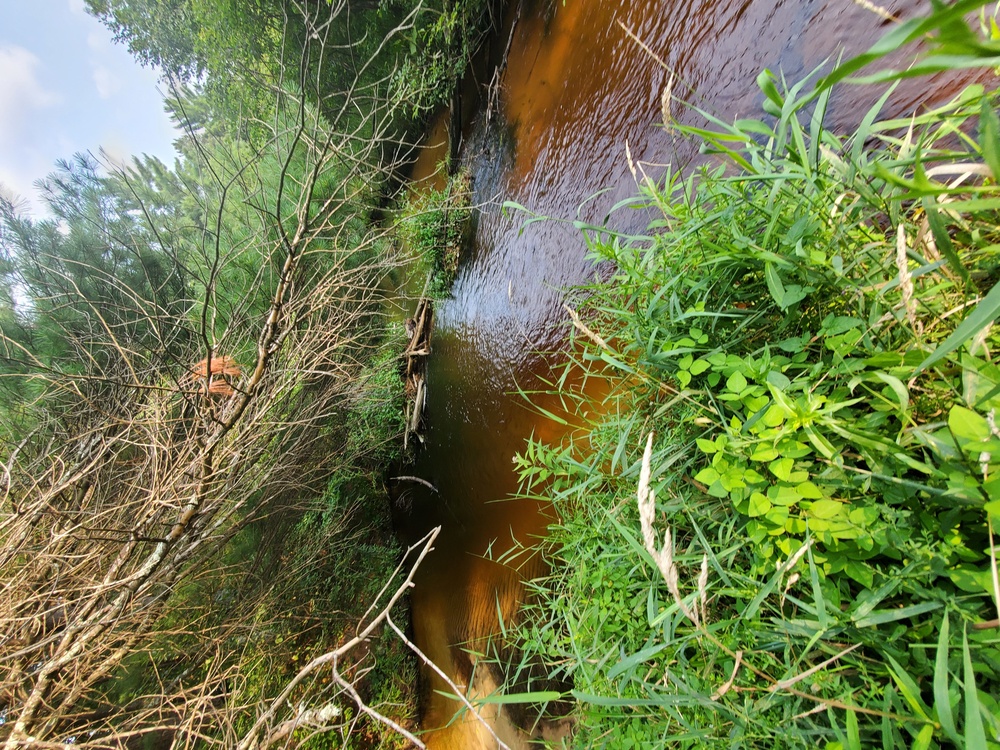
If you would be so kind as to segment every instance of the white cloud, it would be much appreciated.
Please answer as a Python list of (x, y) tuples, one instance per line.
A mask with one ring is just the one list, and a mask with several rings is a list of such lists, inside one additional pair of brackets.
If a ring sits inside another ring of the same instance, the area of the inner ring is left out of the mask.
[(89, 32), (86, 39), (88, 48), (93, 52), (106, 52), (110, 46), (110, 43), (102, 28)]
[(0, 148), (9, 149), (16, 146), (32, 119), (38, 116), (38, 111), (56, 104), (59, 100), (58, 95), (45, 89), (36, 77), (36, 69), (41, 61), (33, 54), (24, 48), (15, 46), (0, 46)]
[(84, 0), (68, 0), (68, 5), (71, 12), (78, 15), (86, 15)]
[(108, 100), (122, 88), (122, 83), (119, 77), (106, 67), (102, 65), (94, 65), (93, 72), (93, 78), (99, 97), (103, 100)]

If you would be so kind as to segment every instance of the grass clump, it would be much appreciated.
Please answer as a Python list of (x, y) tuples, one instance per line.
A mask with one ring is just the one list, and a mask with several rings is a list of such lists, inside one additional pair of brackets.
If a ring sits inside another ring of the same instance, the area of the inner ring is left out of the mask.
[[(570, 687), (562, 698), (574, 702), (579, 747), (990, 747), (1000, 735), (1000, 651), (995, 619), (1000, 605), (993, 525), (1000, 519), (1000, 433), (996, 427), (1000, 374), (991, 354), (1000, 342), (991, 324), (998, 311), (1000, 134), (996, 94), (972, 86), (946, 106), (907, 121), (877, 120), (882, 98), (851, 137), (840, 137), (821, 127), (829, 87), (805, 93), (802, 83), (782, 94), (781, 83), (767, 72), (758, 79), (774, 119), (683, 130), (726, 159), (726, 166), (643, 184), (637, 206), (660, 214), (644, 236), (623, 236), (595, 226), (586, 232), (593, 259), (614, 264), (613, 277), (580, 291), (580, 355), (569, 366), (586, 372), (582, 387), (562, 394), (599, 418), (559, 446), (535, 443), (518, 459), (523, 492), (553, 501), (559, 516), (546, 545), (554, 573), (534, 583), (536, 595), (517, 634), (527, 662), (539, 659)], [(595, 411), (592, 393), (607, 394)]]
[(429, 187), (411, 193), (402, 208), (397, 223), (397, 234), (406, 247), (417, 255), (419, 268), (414, 271), (414, 277), (419, 277), (422, 271), (429, 277), (428, 292), (433, 297), (447, 296), (457, 275), (463, 247), (467, 239), (472, 212), (471, 172), (463, 168), (449, 177), (443, 189)]

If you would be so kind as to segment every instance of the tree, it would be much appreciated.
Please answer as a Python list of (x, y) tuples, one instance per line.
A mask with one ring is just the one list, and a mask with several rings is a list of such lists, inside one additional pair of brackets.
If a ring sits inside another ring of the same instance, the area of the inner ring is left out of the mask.
[[(224, 746), (266, 747), (309, 723), (349, 728), (357, 718), (331, 708), (339, 699), (364, 704), (334, 659), (336, 681), (327, 685), (310, 677), (288, 690), (298, 708), (277, 696), (275, 666), (243, 663), (253, 643), (274, 650), (274, 588), (322, 567), (327, 551), (347, 549), (371, 521), (357, 493), (369, 474), (366, 440), (347, 440), (366, 404), (391, 365), (380, 289), (396, 261), (382, 231), (366, 222), (379, 197), (378, 184), (399, 165), (384, 162), (381, 144), (390, 137), (395, 103), (384, 98), (385, 81), (360, 79), (336, 94), (308, 92), (338, 116), (331, 121), (307, 100), (304, 78), (276, 92), (272, 118), (254, 124), (267, 137), (250, 144), (206, 128), (190, 128), (184, 160), (172, 170), (148, 158), (105, 175), (86, 157), (64, 165), (45, 185), (56, 219), (31, 223), (7, 205), (2, 221), (6, 293), (2, 340), (21, 375), (41, 384), (35, 429), (6, 447), (0, 492), (0, 617), (6, 637), (0, 644), (0, 704), (8, 719), (0, 731), (5, 748), (72, 737), (78, 746), (111, 747), (154, 736)], [(301, 543), (292, 561), (260, 552), (272, 565), (264, 576), (237, 550), (253, 532), (265, 534), (275, 528)], [(366, 599), (354, 596), (349, 615), (369, 623)], [(321, 39), (317, 29), (298, 59), (311, 60)]]
[(101, 176), (98, 163), (89, 156), (79, 155), (71, 162), (60, 162), (57, 171), (42, 182), (43, 195), (54, 218), (35, 221), (18, 213), (12, 202), (0, 199), (0, 253), (4, 258), (4, 286), (7, 290), (7, 314), (0, 324), (6, 346), (0, 357), (0, 364), (9, 377), (15, 374), (89, 374), (88, 380), (77, 383), (78, 407), (90, 411), (98, 400), (107, 406), (127, 411), (120, 388), (127, 380), (175, 361), (189, 340), (190, 328), (178, 324), (192, 303), (187, 293), (190, 280), (182, 262), (171, 258), (170, 248), (164, 246), (153, 227), (147, 224), (121, 177)]
[(285, 27), (285, 5), (282, 1), (255, 0), (251, 2), (188, 0), (86, 0), (88, 10), (114, 32), (116, 41), (125, 43), (133, 55), (143, 64), (158, 67), (168, 76), (182, 80), (194, 80), (205, 74), (223, 76), (237, 72), (237, 66), (266, 62), (278, 46)]

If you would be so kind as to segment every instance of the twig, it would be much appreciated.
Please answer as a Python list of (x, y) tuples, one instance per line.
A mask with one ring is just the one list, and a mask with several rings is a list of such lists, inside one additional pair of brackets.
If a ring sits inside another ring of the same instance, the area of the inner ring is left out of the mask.
[(860, 647), (861, 643), (857, 643), (845, 649), (839, 653), (801, 673), (784, 680), (780, 680), (772, 685), (769, 689), (770, 692), (787, 689), (791, 687), (807, 677), (821, 670), (851, 652)]
[(610, 347), (603, 338), (584, 324), (578, 313), (567, 304), (562, 305), (570, 316), (575, 327), (589, 339), (598, 346), (608, 351), (612, 351)]
[(409, 481), (421, 484), (425, 486), (434, 492), (439, 493), (438, 489), (428, 481), (418, 477), (406, 475), (392, 477), (393, 480), (400, 481)]
[(993, 619), (993, 620), (982, 622), (977, 623), (973, 623), (971, 627), (976, 630), (984, 630), (991, 629), (1000, 628), (1000, 619)]
[(386, 621), (389, 627), (393, 630), (406, 646), (410, 648), (416, 655), (451, 687), (454, 693), (471, 712), (476, 719), (481, 722), (494, 738), (498, 744), (498, 750), (511, 750), (509, 746), (501, 740), (487, 720), (483, 718), (464, 694), (464, 691), (455, 684), (440, 667), (427, 657), (395, 624), (389, 616)]
[(695, 87), (690, 84), (677, 74), (676, 69), (668, 64), (658, 55), (627, 26), (620, 19), (616, 22), (634, 42), (645, 52), (662, 68), (671, 74), (671, 76), (668, 87), (671, 99), (673, 86), (675, 80), (679, 80), (692, 94), (696, 92)]
[(900, 23), (901, 19), (881, 6), (877, 5), (869, 0), (854, 0), (854, 3), (859, 6), (888, 21), (895, 23)]
[(388, 620), (391, 609), (413, 585), (413, 577), (423, 560), (433, 547), (433, 544), (442, 529), (438, 525), (420, 540), (408, 548), (404, 559), (415, 550), (420, 549), (417, 557), (404, 581), (399, 585), (387, 604), (375, 618), (357, 635), (339, 648), (315, 658), (301, 669), (244, 736), (238, 745), (239, 750), (262, 747), (256, 738), (262, 728), (273, 719), (279, 708), (283, 706), (296, 687), (310, 674), (321, 666), (333, 662), (367, 639), (381, 622)]
[(334, 668), (332, 672), (334, 680), (352, 697), (359, 709), (381, 723), (389, 727), (399, 734), (405, 737), (418, 748), (425, 749), (426, 745), (414, 735), (397, 723), (373, 709), (365, 703), (352, 684), (341, 676), (338, 671)]

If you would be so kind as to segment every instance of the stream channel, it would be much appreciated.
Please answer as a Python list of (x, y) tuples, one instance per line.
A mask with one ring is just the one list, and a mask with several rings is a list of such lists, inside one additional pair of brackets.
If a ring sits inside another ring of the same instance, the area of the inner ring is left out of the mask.
[[(795, 83), (828, 59), (869, 48), (892, 24), (852, 0), (564, 0), (512, 0), (504, 26), (490, 42), (492, 62), (467, 81), (459, 155), (462, 165), (471, 170), (477, 214), (472, 245), (467, 248), (450, 298), (438, 304), (428, 378), (427, 432), (413, 472), (435, 485), (437, 494), (416, 485), (405, 489), (410, 511), (400, 522), (404, 539), (416, 540), (434, 526), (443, 526), (435, 548), (419, 569), (411, 600), (414, 633), (418, 646), (472, 696), (490, 694), (497, 686), (491, 669), (474, 666), (469, 654), (515, 615), (524, 590), (522, 580), (544, 572), (536, 558), (505, 561), (510, 551), (542, 535), (551, 517), (534, 501), (507, 499), (518, 488), (512, 459), (529, 436), (557, 441), (563, 428), (528, 407), (516, 390), (539, 390), (538, 378), (560, 364), (568, 328), (562, 290), (594, 278), (582, 236), (566, 223), (542, 222), (523, 227), (526, 215), (501, 211), (502, 201), (515, 201), (542, 215), (600, 223), (614, 203), (638, 192), (625, 151), (656, 180), (667, 164), (686, 169), (698, 160), (697, 146), (662, 129), (661, 95), (674, 69), (673, 94), (724, 120), (761, 116), (761, 96), (754, 80), (767, 67)], [(421, 723), (428, 748), (497, 748), (496, 739), (469, 713), (451, 722), (460, 704), (441, 694), (453, 690), (429, 670), (424, 673)], [(904, 116), (954, 96), (962, 81), (925, 79), (899, 86), (882, 113)], [(843, 133), (857, 124), (881, 92), (871, 88), (842, 86), (832, 98), (827, 125)], [(412, 181), (444, 184), (438, 165), (448, 151), (446, 113), (428, 133), (427, 144), (413, 170)], [(516, 729), (507, 711), (488, 707), (482, 713), (509, 747), (526, 747), (528, 735)], [(925, 11), (917, 0), (893, 0), (884, 8), (904, 21)], [(643, 230), (651, 215), (620, 211), (611, 220), (620, 229)], [(674, 103), (673, 117), (697, 125), (699, 116)], [(558, 405), (536, 396), (539, 405), (554, 411)]]

